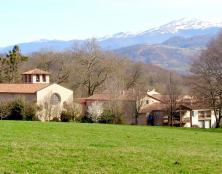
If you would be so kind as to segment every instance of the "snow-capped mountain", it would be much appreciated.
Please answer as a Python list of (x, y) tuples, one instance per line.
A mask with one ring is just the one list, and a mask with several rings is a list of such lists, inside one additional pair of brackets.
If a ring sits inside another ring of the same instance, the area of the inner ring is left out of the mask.
[[(173, 21), (167, 24), (144, 31), (134, 32), (122, 32), (105, 36), (97, 39), (103, 49), (114, 49), (129, 46), (136, 44), (160, 44), (172, 37), (178, 36), (182, 36), (186, 38), (188, 37), (192, 37), (196, 35), (215, 34), (222, 29), (222, 23), (213, 23), (193, 18), (185, 18)], [(74, 42), (84, 42), (81, 40), (71, 40), (67, 41), (55, 40), (50, 40), (42, 39), (34, 42), (17, 44), (19, 45), (23, 53), (38, 51), (40, 48), (45, 47), (53, 48), (59, 50), (63, 50), (71, 47)], [(10, 47), (0, 48), (1, 53), (7, 52), (13, 48), (13, 46), (8, 46)]]
[[(175, 20), (167, 24), (163, 25), (162, 26), (153, 28), (149, 30), (137, 32), (122, 32), (115, 34), (111, 35), (107, 35), (97, 40), (102, 41), (113, 38), (120, 38), (135, 37), (141, 35), (148, 34), (152, 35), (170, 33), (179, 33), (181, 29), (182, 30), (195, 30), (199, 29), (203, 30), (213, 28), (222, 28), (222, 23), (213, 23), (193, 18), (190, 18), (186, 17), (188, 18), (183, 18), (179, 20)], [(213, 33), (209, 33), (207, 34), (211, 34)]]

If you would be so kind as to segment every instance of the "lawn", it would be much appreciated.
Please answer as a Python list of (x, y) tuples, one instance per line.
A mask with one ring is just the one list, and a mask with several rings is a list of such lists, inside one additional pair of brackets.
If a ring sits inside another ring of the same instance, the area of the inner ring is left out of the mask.
[(80, 123), (42, 122), (7, 121), (0, 121), (0, 173), (95, 173), (188, 173), (222, 173), (222, 129), (204, 129), (156, 127), (125, 125), (86, 124)]

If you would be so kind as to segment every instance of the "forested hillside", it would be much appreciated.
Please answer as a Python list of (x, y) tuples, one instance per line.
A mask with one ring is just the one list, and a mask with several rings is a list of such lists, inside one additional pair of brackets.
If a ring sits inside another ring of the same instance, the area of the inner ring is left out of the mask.
[(189, 59), (189, 58), (198, 54), (201, 49), (199, 48), (194, 49), (182, 48), (175, 47), (162, 45), (157, 45), (137, 44), (139, 45), (135, 45), (114, 50), (114, 52), (119, 53), (123, 55), (128, 55), (132, 61), (138, 61), (146, 63), (151, 63), (164, 68), (175, 70), (181, 73), (185, 73), (188, 67)]
[(163, 42), (161, 45), (171, 46), (175, 47), (186, 48), (194, 49), (195, 48), (201, 47), (201, 48), (206, 46), (213, 37), (215, 37), (215, 34), (209, 34), (205, 35), (197, 35), (192, 37), (186, 38), (182, 36), (179, 36), (173, 37)]

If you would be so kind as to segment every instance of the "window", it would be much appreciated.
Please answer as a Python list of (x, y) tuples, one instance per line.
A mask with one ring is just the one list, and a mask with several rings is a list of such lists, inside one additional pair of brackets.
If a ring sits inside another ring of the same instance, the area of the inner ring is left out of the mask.
[(53, 105), (58, 105), (56, 104), (60, 103), (60, 98), (59, 94), (55, 94), (55, 93), (51, 96), (50, 101), (50, 103)]
[(149, 105), (149, 100), (146, 100), (146, 104)]
[(146, 119), (151, 120), (153, 119), (153, 115), (148, 115), (148, 118)]
[(39, 75), (36, 75), (36, 82), (40, 82), (40, 80)]
[(43, 74), (42, 76), (43, 80), (43, 82), (46, 82), (46, 75)]
[(28, 75), (28, 82), (31, 82), (31, 75)]
[(25, 78), (25, 82), (29, 81), (28, 80), (28, 76), (27, 78), (28, 75), (26, 73)]

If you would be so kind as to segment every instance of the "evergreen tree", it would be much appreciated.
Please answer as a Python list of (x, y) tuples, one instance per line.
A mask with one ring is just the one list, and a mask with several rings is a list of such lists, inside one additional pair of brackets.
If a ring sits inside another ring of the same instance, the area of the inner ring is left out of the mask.
[(19, 49), (19, 46), (15, 45), (13, 49), (14, 50), (9, 50), (9, 54), (6, 55), (6, 59), (5, 57), (2, 61), (2, 70), (4, 74), (3, 77), (4, 77), (4, 81), (10, 83), (15, 83), (20, 81), (19, 75), (18, 73), (19, 65), (24, 61), (28, 61), (28, 57), (26, 56), (22, 56)]

